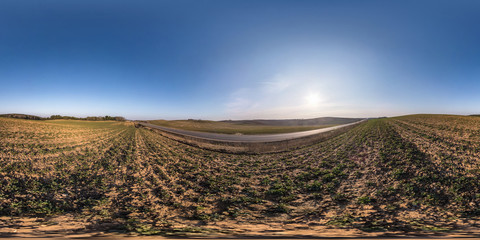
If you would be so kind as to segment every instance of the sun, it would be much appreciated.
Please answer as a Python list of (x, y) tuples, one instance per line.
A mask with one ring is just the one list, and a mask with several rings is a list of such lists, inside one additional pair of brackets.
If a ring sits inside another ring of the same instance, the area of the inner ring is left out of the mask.
[(309, 107), (317, 107), (321, 101), (321, 99), (320, 94), (313, 92), (309, 92), (311, 93), (306, 94), (304, 98), (305, 102), (305, 105)]

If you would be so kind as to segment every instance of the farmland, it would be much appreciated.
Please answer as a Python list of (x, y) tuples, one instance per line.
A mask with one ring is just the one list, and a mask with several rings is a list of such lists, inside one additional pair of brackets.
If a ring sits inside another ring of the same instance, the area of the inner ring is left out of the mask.
[(278, 233), (312, 236), (338, 231), (352, 235), (376, 236), (386, 233), (442, 234), (458, 231), (478, 231), (480, 212), (480, 117), (441, 115), (411, 115), (394, 118), (370, 120), (339, 136), (304, 148), (282, 153), (250, 155), (219, 153), (183, 144), (127, 122), (57, 120), (41, 121), (0, 118), (0, 234), (10, 234), (14, 226), (20, 229), (32, 218), (61, 225), (61, 219), (77, 222), (72, 231), (88, 230), (97, 231), (112, 230), (145, 234), (180, 235), (274, 235)]
[(265, 134), (286, 133), (311, 130), (330, 127), (339, 124), (333, 123), (326, 124), (306, 125), (270, 125), (252, 122), (241, 123), (230, 121), (218, 121), (196, 120), (174, 120), (170, 121), (164, 120), (154, 120), (147, 122), (157, 125), (167, 127), (192, 131), (208, 132), (212, 133), (231, 134), (245, 134), (249, 135), (258, 134)]

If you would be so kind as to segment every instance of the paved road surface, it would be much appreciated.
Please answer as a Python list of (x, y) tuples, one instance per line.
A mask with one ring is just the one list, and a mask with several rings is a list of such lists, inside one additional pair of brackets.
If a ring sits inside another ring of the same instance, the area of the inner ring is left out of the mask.
[(358, 123), (358, 122), (331, 127), (313, 130), (299, 132), (276, 134), (250, 135), (244, 135), (222, 134), (192, 131), (177, 129), (170, 128), (142, 122), (137, 122), (137, 123), (147, 127), (159, 129), (166, 132), (169, 132), (206, 139), (219, 141), (234, 142), (272, 142), (293, 139), (313, 135), (320, 133), (326, 132), (351, 125)]

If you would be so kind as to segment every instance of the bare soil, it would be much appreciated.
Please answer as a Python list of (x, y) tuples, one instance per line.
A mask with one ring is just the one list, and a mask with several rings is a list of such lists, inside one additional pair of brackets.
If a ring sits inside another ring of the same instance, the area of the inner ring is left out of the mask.
[(3, 237), (113, 237), (143, 236), (200, 237), (346, 237), (420, 236), (425, 237), (477, 236), (480, 223), (480, 118), (443, 115), (413, 115), (391, 119), (370, 120), (343, 134), (307, 147), (281, 153), (251, 155), (220, 153), (184, 144), (162, 136), (147, 129), (135, 128), (132, 123), (75, 121), (38, 121), (0, 118), (0, 232)]

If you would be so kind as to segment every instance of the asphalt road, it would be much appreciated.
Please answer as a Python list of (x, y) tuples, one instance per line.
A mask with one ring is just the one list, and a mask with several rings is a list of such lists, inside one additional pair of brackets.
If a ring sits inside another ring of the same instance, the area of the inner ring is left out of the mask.
[(230, 142), (271, 142), (287, 140), (308, 136), (330, 131), (351, 125), (358, 123), (358, 122), (347, 124), (313, 130), (297, 132), (290, 133), (274, 134), (252, 135), (244, 135), (222, 134), (192, 131), (177, 129), (170, 128), (142, 122), (136, 122), (139, 124), (148, 127), (158, 129), (163, 131), (168, 132), (189, 136), (211, 140)]

